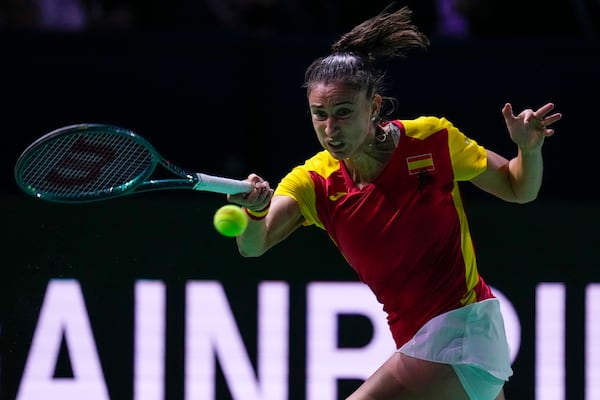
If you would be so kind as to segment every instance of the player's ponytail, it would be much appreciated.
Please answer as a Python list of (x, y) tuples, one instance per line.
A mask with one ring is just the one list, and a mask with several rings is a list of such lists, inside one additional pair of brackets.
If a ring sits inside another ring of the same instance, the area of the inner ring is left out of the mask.
[(426, 48), (429, 44), (429, 40), (411, 21), (412, 11), (406, 7), (399, 8), (395, 1), (377, 15), (361, 23), (342, 36), (332, 46), (332, 52), (329, 56), (318, 58), (306, 69), (303, 87), (309, 92), (315, 83), (324, 83), (341, 82), (358, 90), (366, 90), (367, 96), (383, 92), (384, 73), (380, 66), (380, 61), (393, 57), (404, 57), (410, 48)]
[(408, 50), (412, 48), (426, 48), (429, 44), (429, 39), (411, 22), (412, 11), (406, 6), (398, 9), (398, 3), (394, 2), (387, 7), (379, 14), (361, 23), (345, 34), (331, 46), (333, 53), (353, 53), (359, 55), (366, 56), (372, 61), (385, 57), (405, 57)]

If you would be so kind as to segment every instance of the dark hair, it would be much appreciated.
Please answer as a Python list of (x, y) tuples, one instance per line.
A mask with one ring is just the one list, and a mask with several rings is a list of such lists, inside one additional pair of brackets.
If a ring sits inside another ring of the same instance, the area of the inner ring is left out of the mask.
[[(376, 93), (382, 94), (384, 90), (385, 71), (380, 67), (383, 61), (396, 57), (405, 57), (409, 48), (426, 48), (429, 44), (429, 40), (411, 21), (412, 11), (406, 6), (399, 9), (396, 1), (388, 6), (379, 14), (361, 23), (345, 34), (331, 46), (332, 53), (325, 57), (321, 57), (312, 62), (306, 71), (303, 86), (309, 94), (314, 83), (323, 83), (340, 82), (359, 90), (365, 90), (368, 97)], [(384, 100), (396, 101), (384, 96)]]

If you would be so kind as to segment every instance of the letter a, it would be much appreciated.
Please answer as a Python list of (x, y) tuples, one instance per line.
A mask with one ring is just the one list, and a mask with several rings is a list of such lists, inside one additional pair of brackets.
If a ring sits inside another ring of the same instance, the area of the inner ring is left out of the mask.
[[(17, 396), (17, 400), (59, 399), (64, 400), (110, 400), (98, 356), (81, 289), (77, 281), (68, 279), (54, 279), (49, 282), (40, 312), (39, 319), (33, 337), (32, 343)], [(63, 336), (68, 349), (74, 377), (64, 378), (53, 377)]]

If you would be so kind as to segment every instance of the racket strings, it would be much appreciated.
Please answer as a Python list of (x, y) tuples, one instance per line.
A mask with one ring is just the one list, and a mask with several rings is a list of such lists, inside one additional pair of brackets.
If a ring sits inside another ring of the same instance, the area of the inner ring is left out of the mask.
[(61, 198), (94, 197), (106, 192), (123, 191), (140, 180), (144, 179), (151, 173), (154, 166), (153, 154), (143, 145), (131, 137), (110, 132), (94, 131), (81, 134), (60, 136), (43, 144), (25, 165), (21, 180), (38, 192)]
[(124, 189), (131, 184), (146, 177), (150, 173), (153, 166), (153, 157), (146, 147), (137, 142), (122, 136), (111, 135), (110, 139), (107, 144), (111, 147), (119, 150), (119, 155), (114, 161), (112, 166), (106, 170), (103, 180), (98, 182), (97, 188), (108, 188), (120, 186)]

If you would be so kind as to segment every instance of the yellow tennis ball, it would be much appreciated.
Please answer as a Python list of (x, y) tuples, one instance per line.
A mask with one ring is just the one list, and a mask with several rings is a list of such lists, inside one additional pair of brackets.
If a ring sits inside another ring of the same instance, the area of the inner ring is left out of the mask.
[(218, 209), (214, 215), (213, 222), (215, 229), (221, 234), (227, 237), (234, 237), (243, 233), (247, 227), (248, 223), (248, 217), (242, 208), (236, 205), (228, 204)]

